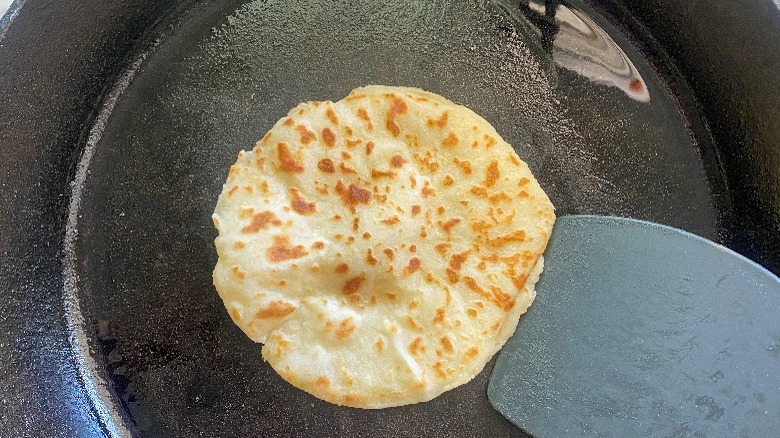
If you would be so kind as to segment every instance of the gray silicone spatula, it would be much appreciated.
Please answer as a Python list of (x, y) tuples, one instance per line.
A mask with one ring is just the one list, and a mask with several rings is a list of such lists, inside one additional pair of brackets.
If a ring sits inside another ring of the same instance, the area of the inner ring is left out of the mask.
[(526, 432), (538, 438), (585, 437), (780, 437), (780, 280), (769, 271), (734, 252), (705, 239), (674, 228), (632, 219), (594, 216), (569, 216), (558, 219), (545, 256), (545, 270), (537, 288), (537, 300), (522, 319), (516, 332), (500, 353), (489, 381), (488, 399), (499, 412)]

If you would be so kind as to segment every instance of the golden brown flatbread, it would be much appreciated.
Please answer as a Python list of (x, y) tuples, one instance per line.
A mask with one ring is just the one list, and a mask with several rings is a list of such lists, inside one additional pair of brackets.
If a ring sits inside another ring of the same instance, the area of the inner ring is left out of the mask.
[(371, 86), (356, 89), (339, 102), (309, 102), (298, 105), (276, 124), (250, 152), (242, 152), (231, 170), (212, 217), (220, 235), (215, 241), (219, 257), (213, 281), (232, 319), (251, 339), (264, 344), (261, 355), (286, 381), (320, 398), (341, 405), (363, 408), (380, 408), (426, 401), (473, 378), (503, 345), (534, 298), (534, 285), (541, 271), (543, 254), (555, 220), (554, 208), (527, 166), (489, 123), (470, 110), (437, 95), (414, 88)]

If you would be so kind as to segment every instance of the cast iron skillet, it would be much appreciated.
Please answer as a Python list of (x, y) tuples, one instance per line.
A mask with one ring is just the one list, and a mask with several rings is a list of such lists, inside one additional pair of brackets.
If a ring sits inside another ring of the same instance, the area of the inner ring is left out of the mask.
[[(257, 59), (232, 52), (222, 64), (215, 43), (199, 58), (211, 29), (220, 26), (244, 1), (17, 1), (15, 19), (4, 18), (0, 39), (0, 201), (4, 215), (0, 227), (0, 285), (0, 436), (100, 436), (124, 429), (146, 436), (221, 434), (340, 435), (523, 436), (488, 406), (483, 393), (487, 375), (426, 405), (370, 413), (333, 407), (292, 389), (259, 362), (257, 351), (231, 324), (209, 284), (213, 255), (208, 217), (226, 169), (238, 149), (245, 148), (298, 100), (338, 98), (356, 84), (342, 78), (423, 86), (473, 107), (493, 122), (530, 163), (562, 213), (618, 214), (663, 222), (715, 239), (780, 274), (780, 39), (780, 9), (774, 0), (712, 4), (704, 1), (593, 2), (584, 10), (600, 13), (599, 25), (619, 31), (615, 38), (640, 67), (654, 98), (666, 96), (680, 118), (670, 121), (630, 103), (607, 107), (616, 90), (594, 87), (578, 76), (550, 67), (557, 77), (553, 94), (517, 94), (531, 80), (523, 70), (512, 80), (506, 70), (484, 81), (443, 68), (413, 77), (402, 65), (364, 73), (349, 64), (341, 75), (316, 76), (322, 63), (317, 46), (305, 51), (313, 67), (297, 69), (320, 79), (304, 85), (280, 79), (264, 84), (262, 105), (251, 107), (238, 96), (213, 92), (246, 89)], [(362, 60), (387, 51), (427, 72), (424, 54), (446, 66), (435, 37), (418, 53), (368, 36)], [(527, 30), (494, 7), (481, 25), (510, 42)], [(84, 170), (76, 239), (65, 236), (79, 169)], [(535, 112), (538, 107), (558, 109), (580, 129), (579, 138), (566, 137), (551, 113)], [(237, 103), (220, 126), (201, 113), (210, 97), (215, 108), (232, 108), (217, 97)], [(106, 121), (101, 116), (129, 70), (138, 74)], [(217, 33), (217, 42), (250, 38), (235, 21)], [(417, 12), (434, 24), (454, 13), (441, 4)], [(95, 133), (102, 134), (88, 169), (78, 165), (86, 146), (94, 143)], [(585, 157), (553, 148), (562, 137), (570, 145), (591, 147)], [(584, 174), (614, 178), (601, 185), (578, 174), (571, 163), (591, 165)], [(198, 60), (216, 60), (210, 71), (228, 74), (213, 78), (196, 68)], [(202, 93), (181, 93), (179, 86), (202, 87)], [(79, 314), (65, 297), (76, 290)], [(630, 113), (643, 122), (618, 124)], [(516, 96), (514, 108), (501, 96)], [(256, 55), (273, 56), (271, 46)], [(544, 64), (544, 43), (537, 58)], [(690, 129), (696, 144), (682, 133)]]

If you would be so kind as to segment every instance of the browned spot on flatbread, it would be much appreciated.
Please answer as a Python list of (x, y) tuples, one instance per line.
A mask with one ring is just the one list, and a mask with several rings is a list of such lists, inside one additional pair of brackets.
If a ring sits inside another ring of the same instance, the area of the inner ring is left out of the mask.
[(386, 127), (391, 134), (396, 137), (400, 134), (400, 127), (395, 120), (398, 115), (407, 113), (408, 107), (404, 100), (394, 95), (390, 95), (391, 103), (390, 107), (387, 113)]
[(429, 149), (423, 154), (416, 151), (413, 155), (414, 159), (418, 162), (423, 169), (431, 173), (434, 173), (441, 167), (439, 163), (435, 160), (433, 155)]
[(330, 128), (326, 127), (322, 130), (322, 137), (327, 146), (333, 147), (335, 145), (336, 139), (336, 135)]
[(460, 253), (456, 253), (452, 255), (448, 263), (448, 267), (456, 271), (461, 271), (463, 263), (467, 260), (471, 252), (470, 249)]
[(336, 186), (336, 192), (339, 194), (342, 201), (353, 213), (356, 211), (355, 207), (360, 204), (367, 204), (371, 201), (372, 193), (368, 190), (360, 188), (351, 182), (349, 186), (345, 186), (342, 181), (339, 180)]
[(516, 300), (509, 295), (502, 291), (499, 287), (492, 285), (490, 287), (490, 292), (481, 287), (473, 277), (465, 276), (463, 278), (466, 285), (470, 290), (476, 293), (481, 297), (493, 302), (496, 306), (507, 312), (513, 308)]
[(373, 256), (371, 248), (367, 250), (366, 262), (370, 265), (375, 265), (378, 263), (378, 259), (377, 259)]
[(433, 127), (444, 128), (447, 124), (449, 115), (449, 111), (444, 111), (441, 116), (437, 119), (432, 119), (428, 118), (426, 122), (428, 127), (433, 128)]
[(279, 168), (284, 172), (289, 173), (303, 173), (304, 168), (301, 162), (293, 156), (287, 143), (281, 142), (277, 144), (277, 153), (280, 164)]
[(425, 351), (425, 349), (422, 338), (420, 337), (416, 337), (409, 345), (409, 351), (414, 355), (418, 355), (423, 352)]
[(476, 185), (470, 189), (470, 193), (478, 197), (482, 198), (486, 198), (488, 197), (488, 193), (486, 188), (482, 186)]
[(351, 278), (347, 280), (342, 288), (342, 293), (346, 295), (350, 295), (356, 293), (359, 289), (365, 280), (365, 274), (361, 274), (361, 275)]
[(239, 211), (239, 216), (241, 219), (245, 219), (250, 218), (255, 214), (255, 211), (253, 207), (242, 207)]
[(370, 141), (368, 142), (367, 142), (365, 147), (366, 151), (366, 155), (371, 155), (373, 150), (375, 147), (375, 143)]
[(473, 360), (478, 354), (479, 352), (479, 348), (475, 346), (467, 350), (464, 355), (464, 359), (467, 361)]
[(430, 197), (435, 196), (436, 192), (431, 186), (429, 181), (425, 181), (423, 187), (421, 191), (423, 197), (426, 198)]
[(451, 131), (442, 141), (442, 146), (446, 148), (451, 148), (457, 145), (459, 140), (458, 139), (457, 135), (453, 132)]
[(452, 244), (448, 242), (443, 242), (436, 244), (434, 247), (437, 252), (443, 257), (445, 257), (452, 246)]
[(454, 352), (454, 347), (452, 343), (449, 339), (449, 338), (445, 336), (440, 339), (440, 342), (446, 352), (450, 353)]
[(308, 202), (300, 193), (297, 188), (290, 188), (291, 202), (291, 206), (293, 210), (302, 215), (306, 215), (314, 213), (316, 210), (316, 206), (314, 202)]
[(504, 292), (500, 287), (491, 284), (490, 289), (491, 297), (491, 301), (495, 304), (500, 308), (507, 312), (513, 308), (515, 304), (515, 299), (510, 295)]
[(392, 225), (396, 224), (400, 222), (400, 220), (397, 215), (395, 215), (388, 218), (381, 220), (380, 222), (387, 225)]
[(382, 170), (372, 169), (371, 174), (372, 179), (387, 178), (393, 178), (397, 175), (394, 171), (390, 170)]
[(419, 331), (424, 331), (425, 327), (420, 324), (412, 317), (408, 315), (407, 316), (407, 321), (412, 329)]
[(452, 228), (454, 227), (461, 222), (461, 218), (452, 218), (444, 222), (439, 221), (439, 225), (444, 232), (448, 234), (452, 232)]
[(436, 310), (436, 314), (434, 317), (432, 322), (435, 324), (443, 322), (445, 317), (445, 307), (441, 307)]
[(355, 169), (348, 166), (343, 162), (340, 162), (339, 165), (339, 169), (344, 173), (350, 174), (348, 173), (356, 174), (357, 172)]
[(280, 358), (286, 349), (290, 345), (290, 341), (289, 341), (279, 334), (277, 332), (273, 337), (277, 344), (277, 348), (275, 352), (276, 358)]
[(357, 111), (357, 115), (358, 117), (366, 122), (366, 130), (370, 132), (371, 131), (373, 130), (373, 124), (368, 113), (365, 109), (365, 108), (360, 107)]
[(464, 279), (467, 287), (474, 292), (476, 292), (479, 296), (490, 299), (490, 295), (481, 287), (479, 285), (474, 277), (466, 276)]
[(271, 211), (263, 211), (252, 216), (250, 224), (242, 228), (241, 232), (245, 234), (255, 233), (261, 230), (266, 230), (273, 226), (282, 226), (282, 221)]
[(328, 108), (325, 113), (326, 118), (333, 124), (336, 125), (340, 124), (337, 116), (335, 112), (332, 108)]
[(447, 278), (450, 283), (455, 284), (459, 281), (460, 277), (460, 273), (456, 271), (451, 268), (446, 268), (446, 272)]
[(240, 321), (241, 317), (240, 311), (235, 307), (230, 307), (229, 314), (232, 320), (237, 323)]
[(234, 266), (231, 268), (231, 272), (233, 276), (240, 280), (244, 280), (246, 276), (245, 272), (241, 270), (242, 269), (238, 266)]
[(411, 257), (408, 264), (405, 268), (404, 271), (406, 274), (410, 274), (415, 272), (419, 270), (420, 266), (420, 259), (417, 257)]
[(256, 318), (261, 319), (276, 319), (284, 317), (288, 315), (293, 312), (297, 308), (293, 304), (279, 300), (269, 302), (268, 306), (258, 311), (255, 315)]
[(517, 230), (509, 234), (499, 236), (494, 238), (490, 238), (486, 239), (487, 246), (496, 247), (502, 247), (510, 243), (515, 242), (523, 242), (526, 238), (526, 233), (522, 230)]
[(472, 172), (472, 168), (470, 162), (466, 160), (461, 160), (458, 158), (456, 156), (453, 160), (454, 164), (455, 164), (465, 173), (463, 174), (470, 175)]
[(488, 164), (486, 171), (486, 177), (484, 183), (484, 185), (488, 188), (492, 187), (500, 177), (500, 174), (498, 166), (498, 161), (494, 159)]
[(296, 130), (299, 134), (301, 143), (307, 144), (311, 142), (316, 139), (316, 134), (312, 131), (308, 129), (304, 124), (300, 124), (296, 126)]
[(352, 317), (347, 317), (340, 322), (338, 327), (335, 332), (337, 338), (341, 339), (345, 339), (355, 331), (355, 325)]
[(318, 163), (318, 168), (322, 171), (328, 173), (334, 173), (335, 171), (335, 164), (331, 158), (322, 158)]
[(268, 260), (274, 263), (278, 263), (303, 257), (309, 254), (306, 250), (303, 245), (291, 245), (289, 236), (285, 235), (275, 235), (273, 238), (273, 245), (266, 250), (266, 256)]
[(482, 219), (475, 219), (471, 221), (470, 225), (473, 231), (475, 231), (481, 233), (485, 233), (492, 228), (492, 225), (488, 222)]
[(444, 371), (442, 363), (437, 361), (433, 366), (432, 368), (437, 378), (442, 379), (446, 379), (448, 374)]
[(390, 165), (394, 168), (401, 168), (407, 161), (403, 156), (396, 154), (391, 157), (390, 161)]
[(491, 204), (497, 205), (498, 204), (512, 201), (512, 199), (506, 192), (502, 191), (500, 191), (500, 192), (490, 196), (488, 198)]
[(329, 388), (330, 386), (330, 380), (327, 376), (321, 375), (316, 378), (314, 382), (314, 386), (316, 387), (325, 388)]

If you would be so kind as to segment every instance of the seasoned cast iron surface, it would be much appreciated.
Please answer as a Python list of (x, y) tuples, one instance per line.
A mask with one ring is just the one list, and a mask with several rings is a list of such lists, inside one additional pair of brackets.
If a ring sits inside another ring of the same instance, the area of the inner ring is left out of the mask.
[[(340, 10), (344, 5), (298, 8), (296, 4), (269, 2), (224, 2), (114, 2), (30, 0), (0, 44), (0, 205), (6, 214), (0, 225), (2, 298), (0, 310), (0, 435), (45, 436), (95, 436), (102, 428), (77, 379), (63, 323), (61, 247), (71, 181), (81, 145), (101, 99), (123, 67), (160, 32), (164, 36), (121, 99), (95, 151), (81, 201), (77, 254), (78, 293), (87, 324), (77, 328), (90, 338), (99, 373), (107, 379), (130, 429), (146, 436), (285, 433), (420, 436), (523, 436), (488, 405), (484, 392), (490, 367), (472, 382), (424, 405), (370, 412), (334, 407), (290, 387), (260, 360), (259, 349), (232, 325), (211, 285), (210, 272), (215, 261), (210, 214), (227, 171), (239, 149), (248, 149), (283, 113), (302, 99), (339, 99), (355, 86), (373, 82), (424, 87), (467, 105), (487, 118), (530, 164), (562, 214), (575, 212), (626, 215), (666, 223), (731, 245), (777, 271), (780, 266), (776, 220), (778, 171), (771, 154), (754, 178), (748, 161), (720, 162), (703, 131), (697, 132), (700, 148), (694, 147), (676, 103), (639, 54), (604, 20), (596, 19), (626, 51), (647, 83), (652, 99), (648, 105), (629, 100), (618, 90), (594, 84), (570, 71), (552, 68), (544, 50), (522, 36), (524, 23), (490, 1), (443, 7), (442, 1), (397, 8), (382, 1), (363, 4), (364, 17)], [(708, 106), (705, 110), (718, 137), (738, 140), (723, 147), (732, 155), (748, 147), (752, 156), (773, 150), (768, 135), (780, 125), (746, 111), (739, 129), (733, 128)], [(694, 89), (732, 115), (737, 97), (749, 102), (766, 98), (768, 110), (777, 102), (748, 86), (740, 93), (707, 94), (708, 87), (694, 81)], [(182, 19), (156, 33), (143, 33), (165, 14)], [(752, 209), (731, 210), (734, 194), (748, 197)], [(724, 76), (729, 71), (699, 54), (703, 64)], [(692, 49), (676, 47), (672, 54), (681, 59)], [(656, 30), (653, 11), (639, 8)], [(739, 12), (748, 18), (758, 10), (743, 6)], [(771, 62), (780, 52), (763, 45)], [(640, 40), (654, 50), (658, 49), (644, 34)], [(611, 9), (612, 17), (624, 17), (622, 9)], [(733, 51), (735, 63), (746, 55)], [(701, 73), (687, 64), (686, 73)], [(722, 179), (721, 163), (730, 179)]]
[[(446, 8), (442, 2), (405, 3), (372, 2), (323, 4), (253, 1), (238, 8), (192, 15), (151, 53), (118, 104), (95, 151), (85, 183), (78, 225), (77, 265), (80, 295), (93, 344), (134, 430), (149, 436), (244, 433), (309, 435), (318, 430), (332, 435), (387, 436), (517, 436), (522, 434), (490, 408), (485, 391), (490, 366), (472, 382), (425, 404), (375, 411), (364, 411), (338, 407), (318, 400), (288, 385), (260, 358), (259, 349), (232, 324), (210, 282), (216, 258), (210, 216), (228, 169), (240, 149), (250, 149), (271, 125), (302, 99), (339, 99), (359, 84), (378, 83), (418, 86), (461, 102), (488, 118), (528, 162), (562, 214), (577, 212), (627, 215), (665, 222), (717, 239), (717, 216), (703, 166), (675, 104), (639, 54), (626, 47), (649, 86), (651, 103), (634, 102), (618, 89), (595, 84), (568, 71), (552, 69), (538, 41), (521, 39), (527, 25), (493, 3), (458, 2)], [(213, 31), (200, 24), (213, 13), (230, 16), (224, 25)]]
[[(605, 4), (616, 3), (624, 5), (664, 48), (682, 74), (686, 77), (718, 146), (715, 164), (721, 167), (727, 181), (733, 212), (722, 225), (729, 230), (724, 243), (776, 273), (780, 273), (780, 91), (780, 3), (776, 0), (739, 0), (726, 3), (703, 0), (678, 1), (672, 0), (628, 0), (620, 2), (595, 2)], [(632, 24), (624, 9), (610, 8), (616, 19)]]
[(174, 1), (43, 1), (29, 0), (0, 42), (0, 233), (0, 410), (0, 436), (100, 436), (101, 428), (92, 411), (75, 372), (63, 324), (61, 270), (61, 244), (73, 165), (78, 158), (81, 138), (105, 90), (124, 66), (137, 40), (158, 20), (177, 6)]

